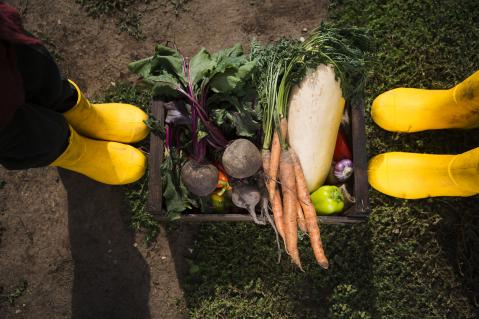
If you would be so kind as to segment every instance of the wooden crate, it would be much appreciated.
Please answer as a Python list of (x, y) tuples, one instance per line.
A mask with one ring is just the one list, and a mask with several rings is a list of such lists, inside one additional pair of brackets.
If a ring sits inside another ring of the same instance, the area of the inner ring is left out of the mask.
[[(354, 169), (353, 190), (353, 194), (356, 199), (356, 203), (340, 215), (330, 216), (317, 216), (321, 223), (330, 224), (347, 224), (364, 222), (369, 214), (368, 197), (367, 164), (366, 143), (364, 113), (364, 105), (362, 102), (354, 105), (347, 105), (347, 112), (349, 112), (351, 122), (353, 162)], [(160, 171), (160, 167), (163, 159), (164, 143), (162, 139), (157, 135), (151, 134), (150, 141), (149, 170), (149, 180), (148, 211), (159, 221), (170, 221), (162, 205), (162, 177)], [(246, 212), (243, 214), (218, 214), (202, 213), (198, 211), (190, 211), (182, 215), (177, 221), (190, 222), (217, 222), (221, 221), (238, 222), (252, 221), (251, 215)], [(151, 101), (151, 110), (154, 117), (162, 123), (164, 122), (165, 113), (163, 102), (158, 100)]]

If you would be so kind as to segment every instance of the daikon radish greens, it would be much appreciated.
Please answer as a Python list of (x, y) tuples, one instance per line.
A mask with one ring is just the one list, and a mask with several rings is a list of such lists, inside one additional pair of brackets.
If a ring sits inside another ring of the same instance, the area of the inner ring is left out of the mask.
[[(298, 202), (302, 207), (312, 248), (318, 264), (324, 268), (328, 268), (328, 262), (323, 250), (319, 228), (308, 193), (320, 186), (323, 172), (312, 164), (316, 152), (322, 152), (326, 149), (319, 165), (327, 167), (326, 176), (330, 167), (339, 124), (336, 124), (337, 113), (342, 115), (345, 99), (355, 100), (363, 90), (365, 71), (365, 52), (370, 44), (369, 38), (365, 31), (355, 28), (340, 29), (323, 23), (319, 28), (315, 29), (304, 42), (282, 39), (265, 47), (253, 42), (251, 57), (257, 64), (254, 79), (258, 93), (258, 102), (263, 111), (263, 132), (262, 155), (267, 187), (275, 221), (278, 229), (283, 229), (286, 250), (296, 265), (301, 268), (297, 245), (298, 237)], [(316, 78), (324, 89), (320, 107), (315, 107), (314, 100), (317, 94), (312, 92), (313, 86), (291, 89), (305, 78), (315, 76), (310, 73), (317, 69), (321, 70), (321, 76)], [(312, 125), (315, 121), (324, 124), (323, 132), (334, 129), (331, 133), (314, 136), (319, 131)], [(289, 104), (290, 99), (295, 102), (295, 97), (301, 97), (301, 109), (294, 103)], [(282, 206), (278, 204), (277, 197), (282, 192)], [(303, 134), (302, 145), (298, 139)], [(304, 151), (309, 144), (308, 154)], [(276, 191), (281, 187), (281, 192)]]

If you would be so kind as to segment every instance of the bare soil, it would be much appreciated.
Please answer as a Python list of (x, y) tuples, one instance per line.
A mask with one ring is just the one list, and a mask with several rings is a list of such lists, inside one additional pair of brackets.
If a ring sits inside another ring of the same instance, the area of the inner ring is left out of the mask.
[[(6, 181), (4, 187), (0, 187), (0, 295), (12, 292), (25, 280), (28, 284), (26, 291), (13, 306), (4, 303), (0, 304), (0, 318), (166, 318), (183, 318), (188, 316), (179, 278), (185, 270), (184, 255), (188, 253), (194, 226), (183, 226), (167, 232), (164, 228), (154, 245), (146, 247), (140, 235), (135, 234), (128, 226), (129, 213), (125, 205), (121, 188), (103, 185), (71, 172), (53, 168), (44, 168), (21, 171), (8, 171), (0, 167), (0, 180)], [(92, 97), (100, 94), (114, 82), (135, 79), (127, 70), (128, 62), (152, 54), (155, 43), (168, 41), (175, 44), (184, 54), (192, 54), (200, 47), (215, 50), (240, 42), (247, 46), (253, 38), (265, 42), (284, 36), (300, 37), (304, 32), (316, 26), (326, 17), (328, 4), (322, 0), (190, 0), (182, 12), (175, 14), (170, 1), (158, 0), (134, 5), (134, 10), (142, 15), (141, 29), (146, 39), (140, 42), (125, 33), (119, 33), (115, 17), (92, 18), (73, 0), (7, 0), (21, 11), (26, 29), (40, 37), (52, 52), (66, 75), (78, 83), (87, 96)]]

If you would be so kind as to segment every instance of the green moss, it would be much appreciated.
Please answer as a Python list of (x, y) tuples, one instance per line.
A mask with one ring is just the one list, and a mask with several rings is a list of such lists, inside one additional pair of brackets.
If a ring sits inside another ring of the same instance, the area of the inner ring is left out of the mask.
[[(124, 11), (133, 4), (140, 1), (136, 0), (74, 0), (79, 4), (92, 16), (98, 16), (106, 14), (113, 14)], [(140, 0), (143, 2), (148, 2), (148, 0)]]
[[(196, 270), (185, 287), (188, 304), (193, 314), (201, 313), (205, 317), (220, 314), (224, 317), (239, 318), (263, 318), (276, 317), (300, 318), (472, 318), (478, 313), (473, 300), (478, 297), (477, 285), (478, 277), (479, 218), (476, 212), (478, 198), (443, 198), (415, 201), (407, 201), (390, 198), (371, 189), (370, 195), (372, 211), (369, 223), (355, 226), (336, 226), (324, 225), (322, 233), (325, 246), (331, 261), (331, 268), (327, 272), (314, 265), (309, 246), (303, 241), (301, 248), (306, 273), (296, 271), (285, 257), (281, 264), (277, 265), (272, 231), (252, 225), (203, 225), (198, 236), (193, 262)], [(371, 58), (373, 62), (365, 95), (367, 114), (374, 96), (395, 87), (448, 88), (474, 72), (479, 66), (479, 30), (477, 20), (479, 8), (474, 1), (388, 1), (351, 1), (333, 3), (331, 21), (341, 25), (354, 25), (367, 27), (375, 39), (377, 51)], [(478, 146), (477, 130), (428, 132), (407, 135), (387, 133), (378, 128), (367, 115), (368, 152), (372, 155), (388, 151), (409, 151), (435, 153), (459, 153)], [(260, 279), (262, 296), (270, 296), (274, 301), (264, 306), (268, 313), (258, 315), (246, 309), (257, 297), (250, 295), (249, 283)]]
[[(344, 318), (341, 306), (347, 306), (350, 314), (358, 317), (362, 314), (368, 314), (374, 301), (371, 283), (371, 265), (372, 267), (370, 233), (366, 224), (351, 226), (323, 226), (323, 239), (328, 251), (337, 253), (330, 253), (330, 270), (326, 271), (315, 265), (309, 244), (306, 240), (301, 243), (300, 250), (305, 271), (304, 273), (293, 266), (283, 251), (283, 260), (278, 265), (273, 231), (267, 227), (261, 227), (250, 224), (221, 223), (217, 224), (202, 225), (196, 239), (196, 245), (190, 265), (194, 270), (184, 284), (188, 304), (193, 314), (199, 312), (204, 313), (206, 305), (211, 309), (223, 309), (222, 317), (241, 318), (310, 318), (325, 317), (335, 312), (337, 318)], [(253, 282), (259, 290), (265, 304), (249, 314), (246, 310), (240, 316), (235, 314), (258, 298), (251, 286)], [(237, 303), (238, 296), (248, 299)], [(338, 294), (331, 293), (338, 290)], [(255, 312), (260, 314), (252, 316)]]
[[(137, 40), (141, 41), (146, 39), (146, 37), (142, 30), (142, 15), (135, 10), (135, 4), (140, 3), (146, 3), (153, 2), (150, 0), (75, 0), (89, 15), (96, 18), (104, 16), (111, 16), (116, 18), (116, 24), (120, 32), (125, 32)], [(189, 0), (162, 0), (164, 7), (178, 16), (184, 9)]]
[(145, 36), (141, 29), (141, 14), (138, 14), (135, 10), (131, 8), (135, 3), (147, 3), (151, 0), (74, 0), (91, 16), (97, 18), (107, 15), (116, 17), (117, 22), (116, 23), (120, 32), (125, 32), (137, 40), (144, 40)]
[(17, 286), (13, 288), (10, 292), (4, 293), (4, 288), (0, 286), (0, 306), (5, 303), (9, 304), (10, 306), (14, 306), (16, 302), (16, 300), (22, 296), (23, 296), (26, 291), (28, 286), (28, 282), (26, 280), (22, 280)]
[(175, 15), (179, 15), (180, 12), (184, 10), (186, 5), (190, 0), (170, 0), (170, 4), (174, 7), (173, 8)]
[(147, 37), (143, 33), (141, 29), (141, 14), (134, 12), (127, 12), (118, 16), (117, 26), (121, 32), (125, 32), (137, 40), (143, 40)]
[[(396, 200), (371, 190), (370, 194), (372, 211), (370, 226), (373, 234), (375, 263), (373, 268), (375, 289), (379, 292), (375, 310), (383, 318), (439, 317), (470, 318), (477, 312), (478, 289), (479, 275), (478, 265), (479, 251), (473, 248), (479, 246), (479, 219), (475, 208), (479, 202), (479, 198), (439, 198), (416, 201)], [(478, 69), (479, 29), (477, 22), (479, 11), (476, 1), (389, 1), (385, 3), (378, 1), (342, 1), (334, 12), (332, 19), (346, 25), (353, 24), (369, 28), (377, 45), (366, 93), (367, 114), (374, 97), (387, 90), (397, 87), (413, 87), (433, 89), (442, 89), (451, 87)], [(457, 154), (479, 146), (478, 130), (463, 130), (425, 132), (413, 134), (393, 134), (380, 130), (367, 115), (368, 151), (372, 155), (388, 151), (404, 151), (442, 154)]]

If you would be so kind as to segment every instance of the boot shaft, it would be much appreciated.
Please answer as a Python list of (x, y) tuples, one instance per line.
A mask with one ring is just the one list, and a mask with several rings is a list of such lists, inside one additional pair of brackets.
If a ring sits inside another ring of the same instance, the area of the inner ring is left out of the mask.
[(68, 122), (76, 131), (84, 136), (100, 140), (106, 140), (127, 143), (135, 143), (145, 138), (150, 131), (144, 122), (148, 117), (146, 113), (137, 107), (129, 104), (119, 103), (106, 103), (100, 104), (90, 103), (74, 82), (70, 82), (77, 92), (78, 97), (76, 105), (71, 109), (63, 114)]
[(404, 132), (413, 132), (436, 129), (444, 129), (457, 128), (466, 129), (479, 127), (479, 71), (470, 76), (465, 80), (454, 87), (446, 90), (434, 90), (407, 88), (399, 88), (388, 91), (378, 96), (373, 102), (371, 110), (371, 114), (374, 121), (381, 127), (389, 131)]
[(477, 71), (462, 82), (457, 85), (451, 89), (453, 99), (458, 108), (462, 110), (459, 115), (458, 122), (464, 122), (463, 128), (472, 128), (479, 127), (479, 71)]
[(453, 89), (453, 94), (455, 102), (459, 104), (467, 104), (479, 106), (479, 71), (477, 71), (467, 78), (462, 82), (456, 85)]
[(454, 156), (450, 163), (448, 168), (451, 179), (460, 187), (465, 190), (470, 192), (479, 193), (479, 147), (464, 153)]

